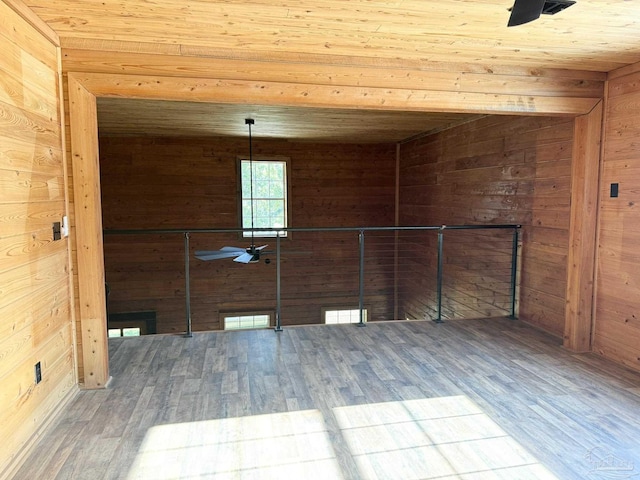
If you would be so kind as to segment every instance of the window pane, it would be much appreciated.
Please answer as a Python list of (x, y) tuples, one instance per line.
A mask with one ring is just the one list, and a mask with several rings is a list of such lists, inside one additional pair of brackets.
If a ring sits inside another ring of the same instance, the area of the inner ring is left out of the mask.
[(120, 337), (121, 335), (121, 330), (119, 329), (108, 329), (108, 336), (109, 338), (116, 337)]
[(224, 326), (225, 330), (247, 329), (252, 328), (265, 328), (269, 327), (270, 319), (270, 315), (266, 314), (259, 315), (247, 315), (232, 317), (225, 317), (224, 322)]
[[(359, 309), (344, 309), (342, 310), (326, 310), (325, 313), (325, 320), (324, 318), (326, 324), (340, 324), (359, 323), (360, 319), (360, 313)], [(363, 321), (366, 322), (367, 320), (367, 311), (365, 308), (363, 311)]]
[(254, 216), (259, 217), (268, 217), (269, 215), (269, 200), (255, 200), (254, 203)]
[(243, 224), (243, 228), (250, 228), (251, 226), (251, 204), (250, 200), (243, 200), (242, 205)]
[(239, 327), (242, 328), (250, 328), (254, 326), (254, 317), (252, 316), (243, 316), (241, 317), (240, 318), (240, 323)]
[(269, 322), (270, 316), (268, 315), (257, 315), (255, 316), (254, 317), (254, 326), (259, 327), (267, 327), (269, 326)]
[(269, 179), (269, 164), (272, 162), (262, 161), (254, 161), (253, 163), (254, 179)]
[(270, 182), (269, 187), (270, 187), (269, 194), (270, 198), (284, 198), (284, 186), (282, 182)]
[(270, 182), (266, 180), (256, 179), (254, 182), (254, 198), (270, 198)]
[(276, 218), (280, 219), (284, 214), (284, 202), (280, 200), (272, 200), (269, 205), (269, 214), (272, 218)]
[[(257, 228), (270, 228), (272, 224), (271, 221), (270, 217), (266, 216), (267, 217), (255, 217), (254, 220), (254, 227)], [(260, 235), (264, 235), (264, 232), (260, 232)]]
[(250, 178), (251, 176), (249, 166), (249, 161), (241, 161), (241, 170), (242, 186), (243, 198), (250, 198)]
[(285, 162), (270, 162), (270, 180), (282, 182), (284, 178), (284, 170)]
[(270, 222), (274, 229), (275, 228), (280, 228), (285, 226), (284, 221), (284, 216), (280, 216), (282, 217), (272, 217), (270, 218)]
[(239, 318), (240, 317), (226, 317), (224, 321), (224, 328), (227, 329), (236, 329), (238, 328), (240, 323)]
[(135, 327), (137, 328), (123, 328), (122, 331), (122, 336), (125, 337), (140, 336), (140, 328)]

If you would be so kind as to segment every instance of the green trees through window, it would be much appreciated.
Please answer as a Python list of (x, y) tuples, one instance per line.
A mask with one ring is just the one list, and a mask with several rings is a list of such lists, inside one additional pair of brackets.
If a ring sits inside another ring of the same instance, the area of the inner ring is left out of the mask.
[[(241, 160), (241, 178), (242, 202), (241, 211), (243, 228), (276, 228), (287, 227), (287, 168), (286, 161), (274, 160)], [(265, 237), (276, 236), (276, 232), (260, 232), (257, 236)], [(244, 236), (251, 236), (251, 232), (245, 232)], [(286, 232), (282, 232), (280, 236), (286, 236)]]

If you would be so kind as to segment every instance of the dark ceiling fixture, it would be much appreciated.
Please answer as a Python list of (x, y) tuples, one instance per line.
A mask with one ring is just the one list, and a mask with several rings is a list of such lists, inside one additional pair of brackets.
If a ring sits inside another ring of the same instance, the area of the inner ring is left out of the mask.
[(250, 181), (251, 217), (251, 244), (248, 248), (228, 246), (223, 247), (219, 250), (207, 251), (195, 251), (195, 257), (201, 260), (205, 261), (229, 258), (234, 258), (235, 262), (247, 264), (259, 262), (262, 251), (267, 245), (257, 247), (254, 242), (253, 188), (253, 169), (252, 146), (252, 134), (251, 127), (254, 123), (254, 119), (248, 118), (244, 120), (249, 130), (249, 159)]
[(511, 10), (511, 14), (507, 26), (510, 27), (525, 24), (537, 19), (543, 14), (553, 15), (567, 8), (576, 3), (574, 0), (516, 0)]

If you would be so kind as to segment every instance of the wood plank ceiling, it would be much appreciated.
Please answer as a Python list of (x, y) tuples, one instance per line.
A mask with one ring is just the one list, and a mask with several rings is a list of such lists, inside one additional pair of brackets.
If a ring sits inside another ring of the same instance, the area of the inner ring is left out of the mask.
[(255, 122), (252, 132), (256, 138), (277, 138), (302, 141), (352, 143), (395, 143), (428, 132), (432, 132), (481, 117), (476, 115), (368, 110), (319, 109), (277, 106), (156, 101), (152, 100), (100, 98), (98, 102), (98, 121), (101, 135), (110, 136), (148, 135), (161, 136), (209, 136), (216, 137), (239, 136), (246, 137), (248, 132), (244, 119), (253, 118)]
[[(580, 70), (605, 72), (640, 61), (640, 3), (626, 0), (580, 0), (570, 8), (554, 16), (545, 15), (533, 23), (511, 28), (506, 27), (512, 0), (320, 0), (315, 2), (258, 0), (247, 1), (173, 0), (26, 0), (27, 4), (59, 34), (63, 49), (116, 50), (154, 54), (282, 61), (296, 64), (333, 63), (337, 65), (371, 65), (419, 68), (438, 65), (440, 70), (475, 69), (482, 72), (526, 68), (534, 75), (546, 69)], [(319, 127), (342, 126), (341, 141), (378, 137), (382, 141), (398, 141), (422, 132), (439, 129), (470, 118), (441, 115), (332, 111), (313, 114), (304, 109), (245, 106), (207, 106), (191, 104), (142, 103), (134, 100), (105, 99), (100, 102), (101, 133), (110, 134), (231, 134), (234, 128), (244, 131), (242, 119), (249, 114), (259, 118), (258, 124), (272, 122), (265, 136), (318, 139)], [(381, 123), (395, 126), (383, 139), (380, 127)]]

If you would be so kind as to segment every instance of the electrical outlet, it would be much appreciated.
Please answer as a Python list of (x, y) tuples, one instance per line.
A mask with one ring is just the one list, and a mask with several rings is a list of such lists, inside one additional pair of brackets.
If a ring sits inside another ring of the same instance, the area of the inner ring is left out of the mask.
[(61, 234), (61, 222), (54, 222), (52, 227), (53, 233), (53, 239), (54, 241), (62, 239)]
[(617, 183), (611, 183), (610, 186), (610, 197), (613, 198), (617, 198), (619, 195), (619, 184)]
[(41, 382), (42, 378), (41, 366), (41, 362), (39, 362), (35, 364), (35, 383), (38, 384)]

